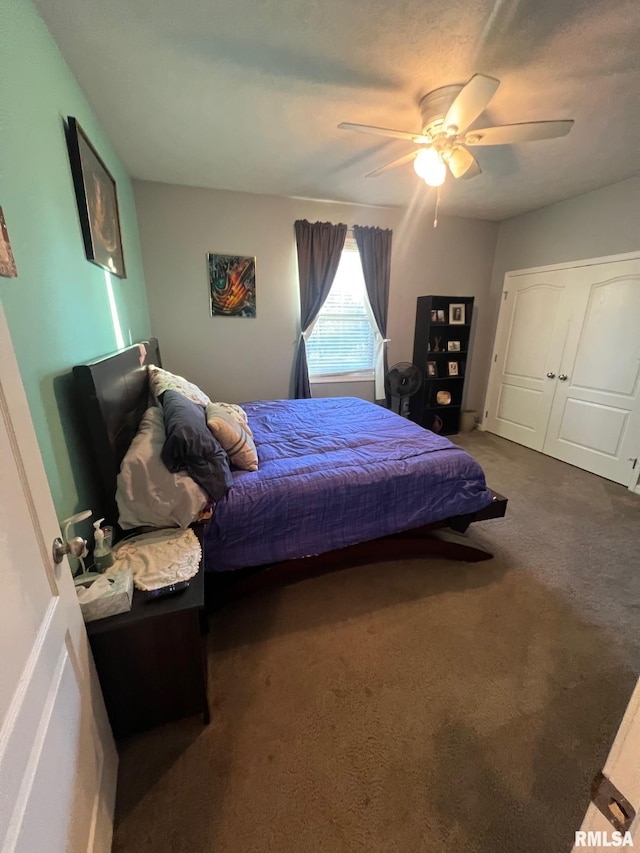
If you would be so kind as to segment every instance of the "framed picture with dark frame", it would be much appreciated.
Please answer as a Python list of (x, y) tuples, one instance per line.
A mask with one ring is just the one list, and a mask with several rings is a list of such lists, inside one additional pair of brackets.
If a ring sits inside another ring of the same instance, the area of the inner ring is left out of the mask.
[(86, 256), (88, 260), (122, 279), (126, 278), (126, 273), (123, 252), (116, 182), (80, 125), (74, 117), (68, 116), (66, 130), (67, 144)]
[(449, 303), (449, 325), (464, 325), (466, 321), (465, 316), (465, 303)]
[(213, 253), (207, 255), (209, 280), (209, 299), (211, 316), (230, 316), (252, 318), (256, 318), (256, 258), (251, 256), (226, 255)]

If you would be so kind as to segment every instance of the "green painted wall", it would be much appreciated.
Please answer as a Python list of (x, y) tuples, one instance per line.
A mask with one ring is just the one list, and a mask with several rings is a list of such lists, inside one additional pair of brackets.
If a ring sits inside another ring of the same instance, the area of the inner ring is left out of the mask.
[[(0, 278), (0, 294), (21, 373), (56, 509), (60, 519), (92, 505), (95, 498), (90, 461), (86, 457), (71, 396), (69, 368), (120, 348), (120, 340), (137, 342), (151, 334), (133, 194), (129, 176), (52, 38), (30, 0), (0, 0), (0, 197), (18, 270), (18, 278)], [(127, 279), (120, 280), (86, 260), (66, 146), (63, 120), (69, 115), (75, 115), (117, 181)]]

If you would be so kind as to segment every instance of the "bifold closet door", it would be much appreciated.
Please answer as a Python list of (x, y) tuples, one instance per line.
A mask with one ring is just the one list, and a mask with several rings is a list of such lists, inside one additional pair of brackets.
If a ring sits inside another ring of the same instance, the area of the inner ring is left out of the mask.
[(571, 275), (572, 316), (563, 356), (552, 369), (557, 374), (555, 394), (543, 449), (545, 453), (619, 483), (629, 486), (632, 476), (632, 459), (638, 456), (640, 449), (640, 258), (582, 267), (564, 271)]
[(509, 277), (504, 293), (496, 339), (490, 392), (486, 409), (485, 424), (489, 431), (536, 450), (543, 449), (557, 382), (556, 377), (567, 335), (570, 312), (565, 292), (568, 278), (565, 271), (552, 271)]

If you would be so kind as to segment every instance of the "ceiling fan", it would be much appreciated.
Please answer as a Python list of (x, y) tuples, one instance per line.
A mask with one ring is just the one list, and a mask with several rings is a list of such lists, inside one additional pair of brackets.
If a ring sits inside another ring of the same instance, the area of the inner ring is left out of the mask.
[(466, 146), (501, 145), (561, 137), (569, 133), (574, 122), (570, 120), (528, 122), (471, 130), (467, 130), (484, 110), (500, 85), (500, 80), (476, 73), (465, 85), (452, 85), (439, 88), (425, 95), (419, 103), (423, 129), (420, 134), (346, 122), (339, 124), (338, 128), (411, 141), (421, 147), (369, 173), (366, 177), (375, 177), (414, 160), (415, 171), (430, 187), (443, 185), (448, 168), (454, 178), (472, 178), (481, 173), (480, 165)]

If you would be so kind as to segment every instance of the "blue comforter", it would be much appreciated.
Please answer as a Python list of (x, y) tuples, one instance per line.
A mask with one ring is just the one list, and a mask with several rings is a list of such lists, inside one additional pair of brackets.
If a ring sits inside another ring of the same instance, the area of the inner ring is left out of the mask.
[(471, 456), (445, 439), (381, 407), (356, 398), (260, 401), (244, 405), (257, 447), (260, 467), (257, 472), (236, 471), (233, 486), (225, 498), (218, 502), (206, 535), (206, 565), (208, 570), (225, 571), (325, 552), (457, 515), (475, 512), (492, 500), (481, 468)]

